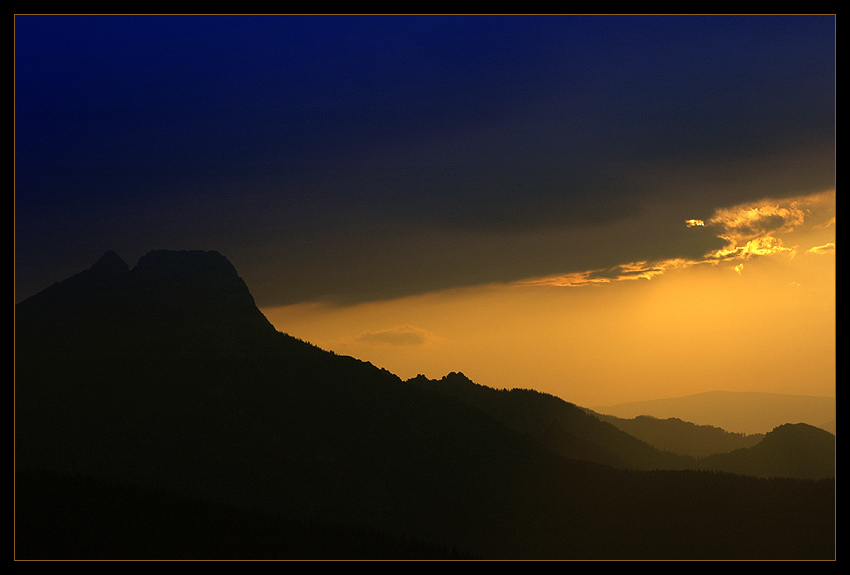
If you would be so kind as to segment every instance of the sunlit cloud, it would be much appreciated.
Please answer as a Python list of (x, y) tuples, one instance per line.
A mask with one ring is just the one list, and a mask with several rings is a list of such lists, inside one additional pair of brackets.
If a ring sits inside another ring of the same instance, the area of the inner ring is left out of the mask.
[(664, 260), (633, 262), (603, 269), (593, 270), (527, 280), (519, 283), (523, 285), (543, 285), (565, 287), (575, 287), (588, 285), (609, 283), (615, 281), (650, 279), (659, 276), (672, 269), (684, 267), (692, 263), (683, 259), (668, 259)]
[(818, 254), (830, 254), (835, 252), (835, 243), (828, 243), (823, 245), (813, 247), (807, 250), (807, 253)]
[[(708, 228), (725, 242), (724, 246), (695, 259), (665, 259), (624, 263), (613, 267), (576, 272), (522, 281), (521, 285), (539, 285), (573, 287), (603, 284), (618, 281), (656, 278), (671, 270), (702, 264), (734, 263), (733, 270), (741, 276), (744, 262), (756, 257), (783, 255), (793, 258), (800, 249), (798, 245), (787, 245), (784, 238), (806, 225), (814, 229), (827, 227), (835, 224), (835, 216), (827, 217), (820, 222), (824, 212), (834, 208), (835, 192), (831, 191), (779, 200), (771, 199), (719, 209), (708, 220), (696, 219), (685, 219), (686, 228)], [(820, 254), (834, 252), (834, 242), (812, 248), (807, 252)], [(811, 217), (816, 220), (809, 224)]]
[(753, 256), (792, 252), (796, 249), (784, 246), (782, 239), (775, 234), (789, 233), (805, 221), (805, 213), (796, 200), (785, 206), (767, 200), (757, 204), (745, 205), (717, 210), (708, 223), (712, 227), (717, 230), (717, 235), (727, 242), (725, 246), (709, 255), (709, 259), (747, 259)]
[[(752, 203), (717, 210), (712, 218), (708, 220), (708, 225), (717, 231), (717, 236), (726, 241), (726, 246), (707, 255), (705, 259), (712, 260), (749, 259), (756, 256), (766, 256), (780, 254), (795, 255), (799, 246), (786, 246), (781, 235), (790, 234), (804, 225), (808, 217), (819, 215), (825, 206), (834, 203), (834, 191), (780, 200), (767, 199)], [(822, 227), (834, 224), (834, 216), (823, 222), (815, 222), (812, 227)]]
[(712, 259), (726, 260), (733, 259), (748, 259), (754, 256), (762, 256), (779, 254), (796, 255), (798, 246), (786, 247), (783, 243), (782, 239), (768, 235), (768, 236), (759, 237), (749, 240), (743, 245), (732, 244), (711, 254)]
[(752, 238), (774, 233), (791, 231), (796, 226), (802, 224), (805, 218), (805, 212), (795, 204), (785, 207), (769, 203), (752, 206), (747, 205), (718, 210), (709, 221), (709, 225), (722, 229), (721, 237), (725, 237), (731, 240), (739, 240), (743, 238)]

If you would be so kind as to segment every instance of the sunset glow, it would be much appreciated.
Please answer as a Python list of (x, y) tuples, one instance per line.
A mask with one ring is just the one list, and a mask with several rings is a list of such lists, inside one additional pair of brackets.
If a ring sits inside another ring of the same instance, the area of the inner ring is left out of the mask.
[(835, 194), (831, 192), (717, 210), (706, 222), (728, 245), (697, 260), (665, 260), (654, 262), (629, 262), (615, 268), (432, 293), (418, 296), (344, 307), (315, 303), (263, 309), (274, 325), (325, 348), (364, 359), (407, 378), (422, 373), (433, 379), (458, 370), (480, 383), (495, 387), (540, 389), (586, 406), (686, 395), (715, 389), (833, 396), (835, 392)]

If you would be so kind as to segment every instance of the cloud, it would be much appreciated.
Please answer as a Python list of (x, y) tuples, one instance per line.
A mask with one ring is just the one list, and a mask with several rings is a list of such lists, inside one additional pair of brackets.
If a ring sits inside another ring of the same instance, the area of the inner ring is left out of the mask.
[(813, 247), (807, 250), (807, 253), (818, 254), (830, 254), (835, 252), (835, 244), (830, 242), (826, 244), (818, 246)]
[[(818, 217), (827, 206), (834, 205), (836, 192), (832, 191), (781, 199), (764, 199), (760, 201), (716, 210), (714, 216), (708, 220), (708, 225), (716, 231), (718, 237), (726, 240), (726, 246), (706, 256), (711, 260), (748, 259), (752, 257), (779, 254), (796, 254), (797, 246), (787, 247), (780, 236), (790, 234), (803, 226), (810, 217)], [(830, 224), (828, 219), (826, 222), (815, 222), (811, 228), (822, 227)]]
[(828, 219), (824, 222), (815, 226), (813, 226), (817, 229), (821, 229), (828, 228), (835, 225), (836, 221), (834, 220), (836, 220), (835, 216), (832, 216), (832, 217)]
[(734, 242), (727, 247), (717, 251), (712, 256), (713, 259), (723, 260), (736, 259), (748, 259), (754, 256), (760, 256), (782, 254), (795, 255), (798, 248), (797, 246), (790, 247), (786, 247), (783, 243), (782, 239), (769, 235), (748, 240), (744, 245), (738, 245)]
[(670, 269), (684, 267), (693, 262), (678, 258), (664, 260), (633, 262), (607, 268), (573, 273), (521, 281), (516, 283), (523, 285), (546, 285), (564, 287), (572, 287), (608, 283), (616, 281), (650, 279), (662, 275)]
[(769, 200), (758, 203), (717, 210), (707, 224), (718, 231), (717, 236), (726, 240), (727, 245), (714, 253), (712, 257), (720, 259), (743, 257), (788, 251), (782, 244), (782, 240), (773, 235), (790, 232), (803, 223), (805, 214), (796, 201), (784, 206)]
[(374, 345), (415, 346), (420, 346), (436, 339), (432, 334), (423, 329), (414, 327), (409, 325), (402, 325), (387, 329), (374, 331), (368, 330), (354, 336), (353, 340), (359, 343)]
[[(631, 262), (609, 267), (527, 280), (518, 283), (525, 285), (544, 285), (564, 287), (575, 287), (601, 284), (624, 280), (649, 279), (660, 276), (670, 270), (696, 265), (729, 262), (735, 263), (733, 270), (740, 275), (743, 271), (744, 262), (755, 257), (782, 255), (794, 257), (799, 249), (797, 245), (787, 246), (782, 238), (805, 226), (815, 229), (834, 225), (834, 216), (829, 216), (828, 212), (834, 210), (835, 190), (826, 192), (781, 199), (765, 199), (755, 202), (717, 209), (712, 217), (706, 221), (699, 219), (689, 219), (684, 222), (687, 228), (709, 229), (724, 242), (723, 246), (696, 258), (674, 258)], [(807, 253), (834, 253), (834, 242), (810, 248)]]

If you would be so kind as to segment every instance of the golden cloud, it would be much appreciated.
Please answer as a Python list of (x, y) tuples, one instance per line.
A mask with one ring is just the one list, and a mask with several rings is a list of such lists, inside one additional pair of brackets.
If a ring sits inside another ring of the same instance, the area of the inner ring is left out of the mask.
[(632, 262), (608, 268), (578, 272), (523, 281), (521, 285), (532, 285), (564, 287), (576, 287), (597, 284), (602, 284), (617, 281), (648, 279), (661, 275), (674, 268), (682, 268), (692, 263), (682, 259), (667, 259), (663, 260)]
[[(727, 243), (723, 248), (708, 253), (698, 260), (672, 259), (631, 262), (612, 267), (578, 272), (523, 281), (518, 283), (526, 285), (573, 287), (602, 284), (617, 281), (654, 278), (672, 269), (702, 264), (716, 264), (723, 261), (740, 261), (733, 269), (740, 275), (743, 270), (743, 262), (752, 258), (782, 254), (794, 257), (799, 246), (786, 246), (781, 236), (789, 234), (806, 224), (808, 219), (815, 219), (811, 227), (826, 227), (835, 223), (835, 216), (828, 213), (834, 210), (835, 190), (826, 192), (778, 200), (770, 199), (716, 210), (710, 220), (692, 219), (684, 220), (687, 227), (702, 227), (711, 229)], [(834, 243), (810, 248), (809, 253), (826, 253), (834, 251)]]
[(807, 250), (807, 253), (818, 254), (827, 254), (835, 252), (835, 244), (830, 242), (826, 244), (818, 246), (815, 246)]
[[(803, 226), (808, 218), (820, 215), (826, 207), (834, 204), (836, 194), (832, 191), (779, 200), (767, 199), (756, 202), (716, 210), (714, 216), (708, 220), (708, 226), (717, 230), (717, 236), (728, 243), (722, 248), (705, 256), (709, 260), (748, 259), (752, 257), (779, 254), (795, 255), (798, 246), (786, 247), (780, 235), (789, 234)], [(834, 222), (834, 216), (824, 222), (816, 222), (813, 227), (829, 225)]]

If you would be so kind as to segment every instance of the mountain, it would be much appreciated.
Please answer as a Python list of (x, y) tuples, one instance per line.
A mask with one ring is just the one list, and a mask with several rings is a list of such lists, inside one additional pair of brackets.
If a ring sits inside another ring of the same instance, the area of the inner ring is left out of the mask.
[(602, 414), (587, 410), (597, 418), (613, 425), (624, 432), (647, 443), (660, 450), (699, 458), (718, 453), (727, 453), (741, 448), (752, 447), (764, 438), (763, 434), (747, 434), (728, 432), (718, 427), (707, 425), (699, 425), (676, 418), (659, 419), (651, 416), (643, 415), (628, 419)]
[(474, 383), (461, 373), (452, 373), (439, 380), (429, 380), (421, 375), (408, 381), (416, 386), (458, 399), (488, 414), (507, 427), (533, 439), (537, 445), (565, 457), (629, 469), (685, 469), (694, 467), (694, 459), (657, 449), (603, 421), (579, 407), (552, 395), (525, 389), (498, 390)]
[(835, 477), (835, 436), (827, 431), (805, 424), (784, 424), (769, 432), (762, 441), (752, 447), (740, 448), (728, 453), (714, 454), (700, 459), (700, 468), (750, 475), (773, 477), (792, 477), (818, 479), (826, 477)]
[[(247, 287), (228, 260), (219, 253), (155, 251), (131, 268), (110, 252), (88, 269), (15, 306), (15, 557), (21, 559), (182, 559), (462, 558), (509, 559), (834, 559), (835, 480), (770, 479), (694, 470), (635, 470), (650, 447), (556, 398), (513, 392), (498, 394), (499, 410), (486, 409), (350, 357), (339, 356), (275, 330), (257, 309)], [(548, 433), (528, 430), (525, 404), (553, 408)]]
[(642, 415), (646, 415), (661, 419), (675, 418), (701, 425), (709, 425), (719, 427), (729, 432), (749, 434), (764, 434), (785, 423), (806, 423), (835, 433), (836, 404), (834, 398), (827, 397), (748, 392), (713, 391), (681, 397), (592, 407), (593, 411), (622, 418), (632, 418)]
[[(540, 447), (567, 458), (635, 470), (695, 470), (706, 469), (768, 478), (789, 477), (805, 479), (835, 477), (835, 437), (828, 432), (803, 424), (781, 426), (765, 436), (728, 433), (719, 428), (697, 425), (676, 419), (658, 420), (645, 416), (627, 420), (597, 414), (551, 395), (528, 389), (498, 390), (474, 383), (461, 373), (452, 373), (439, 380), (430, 380), (421, 375), (408, 381), (412, 384), (461, 401), (491, 416), (510, 429), (530, 438)], [(789, 428), (808, 431), (788, 432)], [(728, 458), (718, 455), (731, 452)]]
[[(217, 252), (158, 250), (143, 256), (132, 270), (113, 252), (107, 252), (90, 268), (64, 281), (53, 285), (16, 306), (16, 340), (19, 345), (26, 345), (37, 339), (43, 348), (49, 343), (52, 349), (68, 351), (83, 346), (100, 345), (111, 351), (139, 354), (146, 345), (158, 348), (143, 351), (160, 351), (170, 348), (218, 349), (225, 354), (235, 346), (254, 346), (261, 339), (272, 338), (277, 331), (256, 307), (247, 286), (227, 259)], [(39, 330), (30, 334), (29, 329)]]

